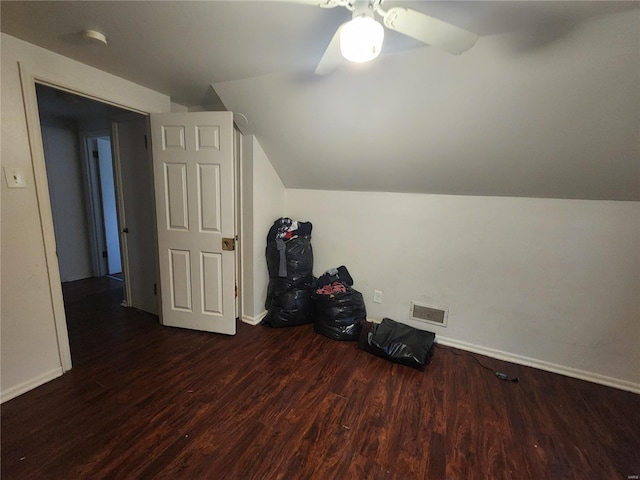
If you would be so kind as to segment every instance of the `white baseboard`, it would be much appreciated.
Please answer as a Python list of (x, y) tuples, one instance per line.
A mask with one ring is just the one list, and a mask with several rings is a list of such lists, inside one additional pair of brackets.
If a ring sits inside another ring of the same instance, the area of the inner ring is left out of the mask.
[(498, 359), (563, 375), (636, 393), (640, 393), (640, 383), (636, 383), (565, 366), (560, 365), (502, 351), (478, 345), (460, 341), (444, 337), (436, 336), (436, 342), (446, 346), (450, 346), (455, 348), (476, 353)]
[(58, 367), (50, 371), (33, 379), (10, 388), (0, 393), (0, 403), (3, 403), (52, 380), (62, 375), (63, 373), (62, 367)]
[(241, 320), (245, 323), (252, 325), (258, 325), (264, 318), (267, 314), (267, 311), (265, 310), (258, 315), (254, 317), (247, 316), (243, 315)]

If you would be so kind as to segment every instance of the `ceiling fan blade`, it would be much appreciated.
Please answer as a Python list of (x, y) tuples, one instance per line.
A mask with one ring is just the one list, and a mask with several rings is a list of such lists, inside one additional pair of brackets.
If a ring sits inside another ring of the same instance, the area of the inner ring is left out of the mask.
[(344, 61), (340, 48), (340, 35), (341, 31), (348, 21), (339, 26), (323, 55), (315, 71), (315, 75), (325, 75), (337, 69)]
[(411, 9), (399, 7), (395, 7), (388, 10), (384, 18), (384, 22), (385, 26), (429, 45), (432, 45), (452, 54), (460, 54), (466, 51), (472, 47), (478, 39), (478, 35), (432, 17), (426, 15)]
[(314, 6), (318, 6), (322, 8), (333, 8), (339, 6), (344, 6), (347, 2), (344, 0), (271, 0), (274, 1), (278, 1), (288, 3), (293, 3), (304, 4)]

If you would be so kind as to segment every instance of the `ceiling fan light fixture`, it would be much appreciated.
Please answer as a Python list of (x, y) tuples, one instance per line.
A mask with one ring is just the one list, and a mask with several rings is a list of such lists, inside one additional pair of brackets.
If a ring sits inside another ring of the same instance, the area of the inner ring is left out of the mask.
[(366, 15), (362, 15), (354, 18), (343, 27), (340, 34), (340, 47), (343, 57), (350, 61), (360, 63), (367, 62), (374, 59), (379, 55), (382, 45), (384, 37), (384, 27), (372, 17)]

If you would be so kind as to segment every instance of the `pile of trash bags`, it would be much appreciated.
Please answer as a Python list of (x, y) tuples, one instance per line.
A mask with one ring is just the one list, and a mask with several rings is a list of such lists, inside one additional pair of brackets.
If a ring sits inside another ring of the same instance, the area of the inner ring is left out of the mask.
[(361, 293), (352, 288), (353, 280), (347, 269), (343, 266), (327, 271), (317, 279), (313, 275), (313, 252), (311, 244), (312, 223), (308, 222), (300, 222), (287, 218), (280, 218), (274, 222), (267, 236), (266, 256), (269, 280), (265, 305), (268, 313), (262, 323), (267, 326), (278, 328), (313, 323), (316, 332), (336, 340), (357, 340), (361, 330), (360, 322), (366, 319), (366, 311), (363, 297)]
[(262, 323), (267, 326), (276, 328), (289, 327), (313, 323), (315, 332), (334, 340), (358, 341), (358, 348), (393, 362), (420, 369), (429, 361), (435, 337), (433, 333), (417, 329), (385, 317), (379, 325), (368, 321), (363, 295), (353, 288), (353, 279), (345, 266), (328, 270), (316, 279), (313, 275), (313, 252), (311, 244), (312, 223), (294, 221), (289, 218), (279, 218), (270, 229), (267, 238), (266, 256), (269, 280), (265, 305), (267, 313)]

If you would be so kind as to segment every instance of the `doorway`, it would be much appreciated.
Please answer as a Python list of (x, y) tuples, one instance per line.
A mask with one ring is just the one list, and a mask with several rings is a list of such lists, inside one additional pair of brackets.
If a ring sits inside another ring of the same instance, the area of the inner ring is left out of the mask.
[[(110, 276), (112, 280), (118, 279), (122, 287), (116, 289), (110, 288), (109, 296), (116, 299), (116, 305), (131, 306), (157, 315), (155, 288), (157, 274), (155, 267), (155, 224), (146, 220), (138, 221), (138, 217), (154, 218), (154, 207), (152, 189), (151, 158), (144, 147), (147, 124), (147, 117), (37, 83), (36, 92), (57, 254), (66, 311), (69, 290), (72, 283)], [(67, 316), (67, 328), (72, 327)], [(129, 236), (130, 227), (135, 234)], [(68, 338), (73, 341), (72, 331)]]
[(95, 253), (100, 275), (108, 275), (122, 280), (122, 262), (120, 246), (115, 183), (112, 153), (110, 136), (95, 136), (89, 135), (84, 138), (86, 162), (88, 166), (90, 192), (90, 200), (94, 214), (95, 239), (98, 248)]
[[(87, 66), (61, 58), (61, 60), (37, 62), (19, 60), (18, 65), (30, 151), (31, 150), (33, 174), (40, 224), (43, 236), (44, 256), (60, 362), (60, 366), (56, 373), (61, 375), (72, 368), (67, 325), (57, 258), (57, 253), (51, 209), (51, 204), (48, 193), (48, 185), (37, 103), (36, 85), (46, 85), (106, 104), (139, 114), (147, 118), (150, 112), (168, 112), (172, 109), (169, 97)], [(52, 374), (46, 378), (53, 378), (58, 375)]]

